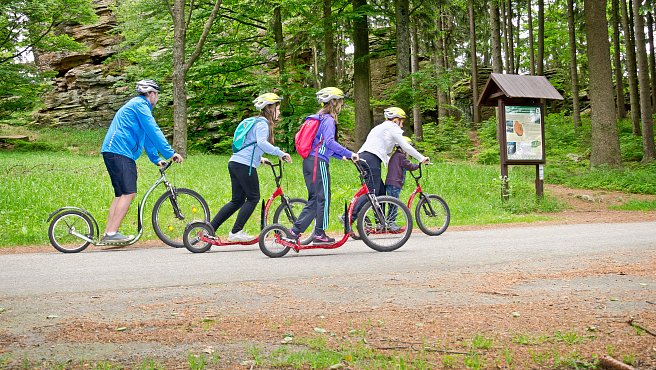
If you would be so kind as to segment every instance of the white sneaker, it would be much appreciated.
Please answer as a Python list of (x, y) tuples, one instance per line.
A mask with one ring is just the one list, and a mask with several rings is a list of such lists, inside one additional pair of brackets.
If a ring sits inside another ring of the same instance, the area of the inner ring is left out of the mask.
[(251, 241), (255, 239), (256, 238), (252, 236), (247, 234), (242, 230), (238, 231), (240, 232), (235, 233), (229, 232), (228, 239), (226, 239), (230, 242), (247, 242)]

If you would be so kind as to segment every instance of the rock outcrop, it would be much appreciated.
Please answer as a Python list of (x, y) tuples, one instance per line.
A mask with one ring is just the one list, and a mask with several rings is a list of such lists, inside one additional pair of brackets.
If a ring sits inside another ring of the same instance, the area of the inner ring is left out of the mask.
[(85, 50), (78, 52), (36, 54), (35, 60), (41, 71), (55, 71), (57, 74), (53, 82), (53, 88), (44, 95), (44, 107), (34, 115), (35, 123), (41, 126), (63, 126), (81, 128), (107, 127), (116, 111), (126, 100), (130, 88), (115, 88), (114, 84), (122, 78), (120, 69), (115, 65), (102, 63), (117, 51), (122, 38), (112, 32), (117, 23), (110, 7), (115, 0), (94, 0), (98, 23), (91, 25), (66, 25), (59, 31), (68, 34), (78, 42), (86, 46)]

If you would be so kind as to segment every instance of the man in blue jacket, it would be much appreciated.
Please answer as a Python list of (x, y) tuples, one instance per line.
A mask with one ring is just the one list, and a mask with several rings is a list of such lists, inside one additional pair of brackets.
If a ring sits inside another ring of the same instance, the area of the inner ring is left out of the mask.
[(152, 163), (162, 166), (166, 163), (160, 156), (180, 163), (184, 160), (181, 155), (175, 152), (166, 140), (152, 114), (152, 110), (158, 100), (158, 94), (160, 87), (153, 80), (140, 80), (136, 86), (138, 96), (134, 97), (118, 110), (113, 119), (103, 142), (101, 152), (114, 189), (115, 197), (111, 204), (104, 236), (101, 242), (116, 244), (125, 243), (131, 240), (131, 236), (122, 235), (118, 230), (137, 191), (137, 172), (136, 161), (141, 155), (144, 149)]

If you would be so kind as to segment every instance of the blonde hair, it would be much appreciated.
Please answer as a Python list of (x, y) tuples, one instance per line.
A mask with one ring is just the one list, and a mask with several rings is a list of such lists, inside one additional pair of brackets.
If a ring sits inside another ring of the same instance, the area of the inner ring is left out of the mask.
[(338, 115), (343, 105), (343, 99), (333, 99), (326, 103), (324, 103), (323, 107), (319, 110), (318, 114), (330, 114), (333, 118), (335, 122), (335, 124), (338, 124)]
[(274, 144), (275, 142), (274, 135), (274, 131), (275, 119), (280, 117), (275, 117), (276, 107), (280, 104), (278, 103), (275, 104), (270, 104), (264, 107), (261, 112), (261, 116), (265, 118), (268, 122), (269, 133), (268, 138), (268, 143)]

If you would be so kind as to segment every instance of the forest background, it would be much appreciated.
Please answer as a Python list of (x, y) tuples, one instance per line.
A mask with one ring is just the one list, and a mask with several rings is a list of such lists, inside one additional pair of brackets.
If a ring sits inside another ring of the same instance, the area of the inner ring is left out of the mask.
[[(60, 122), (39, 120), (38, 113), (53, 84), (53, 72), (38, 60), (53, 53), (74, 55), (94, 45), (80, 43), (75, 34), (67, 33), (67, 26), (97, 22), (99, 4), (110, 9), (115, 17), (107, 33), (117, 35), (120, 45), (94, 62), (109, 66), (104, 73), (116, 76), (112, 83), (127, 95), (135, 80), (152, 77), (164, 86), (164, 93), (155, 115), (181, 154), (191, 150), (228, 154), (234, 126), (252, 111), (250, 100), (261, 92), (276, 91), (284, 97), (283, 120), (278, 126), (280, 144), (288, 149), (302, 117), (317, 110), (313, 92), (324, 86), (340, 86), (353, 98), (352, 111), (342, 115), (340, 129), (355, 147), (359, 146), (386, 106), (395, 105), (413, 113), (405, 129), (425, 150), (444, 151), (442, 135), (452, 139), (453, 133), (435, 132), (441, 126), (457, 125), (462, 132), (477, 131), (493, 113), (479, 111), (475, 104), (488, 72), (545, 75), (566, 98), (563, 104), (549, 105), (549, 112), (570, 116), (574, 128), (582, 127), (581, 112), (591, 115), (590, 165), (620, 166), (622, 161), (617, 125), (618, 119), (630, 118), (632, 135), (641, 138), (641, 153), (632, 153), (627, 159), (650, 163), (655, 157), (652, 120), (655, 82), (653, 0), (576, 1), (572, 0), (366, 1), (223, 1), (141, 0), (119, 1), (63, 0), (3, 2), (0, 24), (0, 117), (11, 126), (32, 123), (54, 127), (66, 126)], [(393, 56), (394, 83), (383, 86), (372, 84), (371, 62)]]
[[(566, 99), (547, 104), (545, 181), (573, 186), (656, 194), (656, 173), (653, 124), (655, 73), (653, 0), (624, 0), (594, 1), (564, 0), (374, 1), (370, 0), (328, 1), (156, 0), (13, 0), (0, 3), (0, 111), (1, 135), (23, 133), (34, 141), (6, 138), (0, 144), (5, 151), (65, 151), (95, 156), (112, 114), (132, 95), (135, 81), (149, 77), (164, 86), (154, 116), (179, 153), (229, 154), (233, 131), (240, 120), (254, 113), (251, 102), (260, 93), (274, 91), (283, 96), (283, 119), (276, 127), (276, 145), (293, 151), (293, 135), (305, 116), (319, 109), (313, 94), (324, 86), (339, 86), (349, 95), (345, 111), (339, 116), (339, 140), (352, 149), (357, 149), (373, 126), (382, 121), (382, 110), (388, 106), (401, 106), (409, 115), (405, 129), (417, 146), (435, 161), (495, 165), (500, 161), (494, 109), (477, 109), (475, 102), (491, 72), (545, 75)], [(70, 101), (51, 99), (73, 82), (84, 89), (84, 74), (70, 75), (76, 65), (88, 65), (99, 68), (104, 88), (119, 97), (104, 104), (104, 96), (91, 88), (77, 98), (84, 110), (72, 113)], [(82, 33), (102, 21), (101, 33), (85, 39)], [(59, 69), (53, 69), (50, 60), (60, 60)], [(639, 206), (644, 209), (655, 209), (653, 202)], [(95, 53), (101, 43), (106, 52)]]

